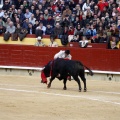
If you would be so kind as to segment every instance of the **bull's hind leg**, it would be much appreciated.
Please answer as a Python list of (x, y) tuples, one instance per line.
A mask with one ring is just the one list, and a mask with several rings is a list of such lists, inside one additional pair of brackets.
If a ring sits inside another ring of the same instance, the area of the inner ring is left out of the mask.
[(64, 85), (63, 89), (66, 90), (67, 90), (66, 83), (67, 82), (67, 78), (63, 80)]
[(81, 86), (80, 79), (77, 77), (79, 76), (75, 77), (73, 75), (74, 80), (78, 83), (79, 91), (80, 93), (82, 89)]
[(80, 75), (80, 77), (82, 80), (84, 84), (84, 92), (88, 91), (87, 90), (86, 85), (86, 79), (84, 74), (82, 75)]

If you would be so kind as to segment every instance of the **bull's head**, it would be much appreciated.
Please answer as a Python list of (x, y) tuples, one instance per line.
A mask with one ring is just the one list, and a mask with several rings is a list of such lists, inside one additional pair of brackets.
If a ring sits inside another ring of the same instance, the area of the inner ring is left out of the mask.
[(46, 65), (45, 66), (43, 69), (44, 73), (46, 77), (50, 77), (51, 65), (51, 61)]

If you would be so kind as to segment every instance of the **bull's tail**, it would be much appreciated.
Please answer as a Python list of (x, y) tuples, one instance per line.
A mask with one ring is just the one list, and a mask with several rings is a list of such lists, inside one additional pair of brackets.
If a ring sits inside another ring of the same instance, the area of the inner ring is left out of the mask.
[(91, 70), (89, 68), (84, 65), (83, 66), (89, 71), (89, 75), (93, 76), (95, 74), (91, 71), (93, 70)]

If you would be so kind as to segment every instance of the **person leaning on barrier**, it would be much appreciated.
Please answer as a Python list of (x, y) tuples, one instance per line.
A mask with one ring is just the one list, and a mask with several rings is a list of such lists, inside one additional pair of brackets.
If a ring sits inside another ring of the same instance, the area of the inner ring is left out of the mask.
[(20, 24), (17, 24), (16, 26), (15, 33), (13, 34), (13, 38), (14, 40), (18, 39), (18, 36), (21, 42), (26, 36), (28, 32), (27, 31), (24, 27), (23, 29)]
[(60, 50), (59, 52), (54, 55), (54, 59), (61, 58), (62, 58), (70, 60), (72, 59), (72, 57), (70, 53), (70, 50)]
[(7, 41), (8, 41), (11, 35), (15, 33), (15, 27), (12, 21), (10, 21), (8, 27), (7, 25), (6, 32), (4, 34), (4, 40)]

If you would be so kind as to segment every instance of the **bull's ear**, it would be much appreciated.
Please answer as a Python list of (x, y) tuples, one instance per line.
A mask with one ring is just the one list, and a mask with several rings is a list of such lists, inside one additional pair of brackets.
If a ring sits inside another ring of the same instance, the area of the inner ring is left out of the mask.
[(42, 69), (41, 67), (41, 71), (45, 68), (44, 66)]

